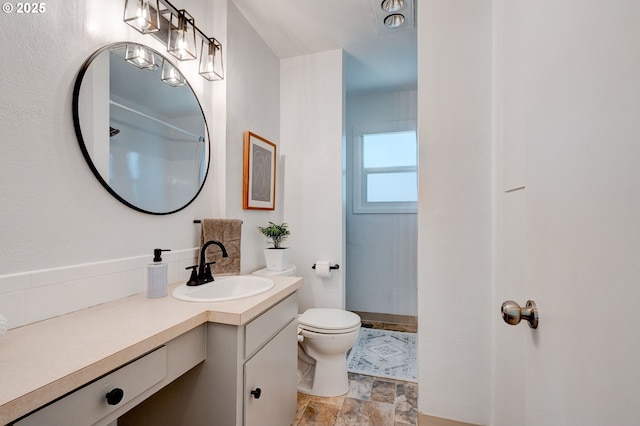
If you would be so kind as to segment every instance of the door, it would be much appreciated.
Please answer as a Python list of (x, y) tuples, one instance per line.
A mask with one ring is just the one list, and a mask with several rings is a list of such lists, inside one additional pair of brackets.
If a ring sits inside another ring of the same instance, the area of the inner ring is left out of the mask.
[[(518, 0), (494, 1), (494, 49), (496, 162), (495, 201), (494, 381), (492, 426), (640, 425), (640, 331), (633, 308), (640, 298), (640, 53), (638, 49), (640, 6), (636, 0), (621, 0), (611, 3), (579, 0), (539, 1)], [(524, 322), (514, 327), (503, 323), (498, 313), (501, 303), (510, 298), (523, 305), (529, 299), (536, 301), (541, 319), (537, 330), (530, 329)]]

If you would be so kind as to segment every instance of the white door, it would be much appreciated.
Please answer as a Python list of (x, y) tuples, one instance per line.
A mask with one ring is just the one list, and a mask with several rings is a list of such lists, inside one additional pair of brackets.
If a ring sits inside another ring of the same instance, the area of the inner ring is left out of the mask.
[[(635, 308), (640, 300), (640, 24), (640, 3), (636, 0), (597, 1), (593, 0), (494, 0), (495, 50), (494, 54), (496, 138), (495, 224), (494, 361), (493, 426), (640, 425), (640, 326)], [(536, 301), (540, 315), (539, 328), (532, 331), (525, 322), (513, 327), (504, 323), (499, 316), (500, 303), (510, 298), (523, 305), (529, 299)]]

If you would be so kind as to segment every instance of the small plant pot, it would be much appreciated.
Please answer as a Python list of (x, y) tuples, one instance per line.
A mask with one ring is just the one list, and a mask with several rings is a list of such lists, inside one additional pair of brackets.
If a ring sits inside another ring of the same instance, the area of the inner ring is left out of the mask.
[(265, 248), (264, 251), (265, 260), (267, 269), (273, 271), (282, 271), (288, 268), (289, 264), (289, 248)]

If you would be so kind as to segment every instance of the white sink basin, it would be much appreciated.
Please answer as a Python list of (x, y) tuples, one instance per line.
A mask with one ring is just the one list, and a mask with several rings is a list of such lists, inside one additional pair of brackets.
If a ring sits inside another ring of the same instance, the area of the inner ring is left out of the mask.
[(213, 302), (226, 301), (244, 298), (257, 295), (265, 292), (274, 287), (274, 281), (268, 278), (249, 275), (240, 275), (215, 278), (213, 282), (208, 283), (198, 286), (188, 286), (184, 284), (175, 288), (172, 293), (173, 297), (181, 300), (195, 302)]

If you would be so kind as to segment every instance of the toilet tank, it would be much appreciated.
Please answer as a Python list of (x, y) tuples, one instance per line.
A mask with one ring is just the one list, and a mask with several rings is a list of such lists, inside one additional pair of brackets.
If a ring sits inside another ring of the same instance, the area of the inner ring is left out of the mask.
[(275, 276), (296, 276), (296, 274), (297, 270), (296, 265), (290, 265), (287, 269), (280, 271), (275, 271), (264, 268), (258, 270), (252, 273), (252, 274), (270, 276), (268, 275)]

